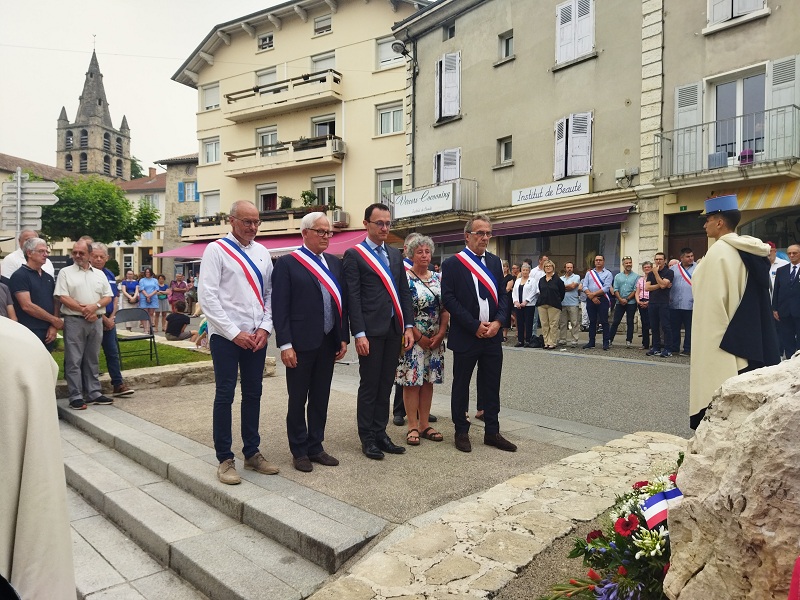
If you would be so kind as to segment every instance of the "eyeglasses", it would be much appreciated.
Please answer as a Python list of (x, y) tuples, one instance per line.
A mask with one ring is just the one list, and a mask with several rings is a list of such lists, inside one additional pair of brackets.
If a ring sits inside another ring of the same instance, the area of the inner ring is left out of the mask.
[(621, 258), (623, 259), (621, 260), (632, 260), (631, 256), (625, 256)]
[(320, 237), (331, 237), (335, 234), (332, 230), (318, 229), (309, 229), (309, 231), (313, 231)]
[(233, 219), (239, 220), (244, 226), (249, 227), (259, 227), (262, 222), (261, 220), (249, 220), (243, 219), (230, 215), (230, 218)]
[(384, 227), (388, 229), (391, 228), (392, 222), (393, 221), (384, 221), (378, 220), (380, 221), (367, 221), (370, 223), (375, 225), (380, 229), (384, 228)]
[(492, 238), (492, 232), (490, 231), (472, 231), (471, 234), (480, 237)]

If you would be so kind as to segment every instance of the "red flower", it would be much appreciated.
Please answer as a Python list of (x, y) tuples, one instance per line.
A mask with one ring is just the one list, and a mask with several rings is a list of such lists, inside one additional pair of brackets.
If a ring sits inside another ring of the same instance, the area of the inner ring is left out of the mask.
[(620, 535), (624, 537), (628, 537), (638, 528), (639, 524), (638, 517), (634, 514), (630, 514), (627, 519), (622, 518), (618, 518), (614, 526), (615, 531)]
[(633, 486), (632, 486), (634, 490), (637, 490), (648, 485), (650, 483), (647, 481), (641, 481), (634, 483)]
[(604, 537), (602, 530), (593, 530), (587, 535), (586, 539), (587, 543), (591, 543), (593, 540)]
[(669, 480), (674, 484), (676, 483), (677, 475), (677, 473), (672, 473), (674, 474), (669, 475)]
[(590, 568), (588, 572), (587, 576), (594, 581), (601, 581), (601, 576), (596, 572), (592, 569)]
[(618, 568), (618, 574), (623, 577), (627, 575), (627, 569), (622, 565), (621, 564)]

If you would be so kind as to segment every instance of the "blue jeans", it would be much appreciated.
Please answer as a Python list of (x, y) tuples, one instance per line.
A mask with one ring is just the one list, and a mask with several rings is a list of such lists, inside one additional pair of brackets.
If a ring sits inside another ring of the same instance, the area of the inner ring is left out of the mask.
[(231, 448), (232, 444), (232, 405), (238, 376), (241, 371), (241, 432), (244, 458), (249, 458), (256, 454), (260, 443), (259, 422), (264, 367), (266, 355), (266, 347), (256, 352), (242, 348), (218, 334), (213, 334), (210, 339), (209, 346), (213, 360), (216, 388), (213, 411), (213, 436), (216, 455), (219, 462), (234, 458)]
[(103, 334), (101, 344), (104, 353), (109, 374), (113, 386), (118, 386), (122, 384), (123, 380), (121, 372), (121, 366), (117, 339), (116, 328), (109, 330), (103, 330)]

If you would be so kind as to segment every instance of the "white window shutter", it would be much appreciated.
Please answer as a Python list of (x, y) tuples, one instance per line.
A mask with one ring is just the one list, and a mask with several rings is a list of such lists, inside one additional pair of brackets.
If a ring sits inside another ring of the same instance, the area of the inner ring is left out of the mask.
[(454, 149), (447, 149), (442, 151), (441, 181), (450, 181), (460, 177), (460, 148), (456, 148)]
[(568, 141), (567, 174), (568, 176), (589, 174), (591, 167), (591, 135), (592, 113), (587, 111), (586, 113), (574, 113), (570, 115), (568, 130)]
[(566, 146), (567, 124), (567, 118), (556, 121), (555, 126), (555, 139), (554, 162), (554, 180), (563, 179), (566, 175)]
[(701, 137), (697, 127), (702, 121), (702, 82), (676, 87), (675, 94), (675, 105), (673, 151), (674, 155), (675, 173), (697, 172), (702, 169)]
[(732, 7), (731, 0), (709, 0), (709, 13), (708, 17), (709, 24), (714, 24), (726, 21), (732, 19)]
[(764, 0), (733, 0), (733, 17), (740, 16), (763, 8), (764, 4)]
[(559, 64), (572, 60), (575, 56), (575, 17), (574, 13), (575, 5), (575, 0), (568, 0), (556, 6), (556, 63)]
[(594, 16), (593, 12), (594, 4), (594, 0), (577, 0), (577, 15), (575, 23), (576, 32), (575, 53), (575, 57), (579, 57), (589, 53), (594, 49)]
[(442, 88), (442, 117), (448, 117), (457, 116), (460, 111), (460, 53), (446, 53), (443, 59), (444, 65), (443, 69)]
[(435, 75), (434, 79), (435, 87), (435, 92), (434, 96), (435, 104), (435, 121), (438, 121), (442, 116), (442, 85), (443, 63), (443, 59), (440, 59), (435, 62)]
[(438, 152), (434, 154), (433, 173), (433, 182), (438, 185), (441, 181), (441, 168), (440, 168), (442, 157), (442, 152)]
[(784, 58), (768, 63), (766, 82), (766, 109), (778, 109), (766, 112), (767, 122), (765, 126), (768, 137), (766, 148), (768, 153), (767, 159), (776, 159), (794, 156), (793, 137), (795, 135), (791, 124), (796, 124), (796, 118), (793, 114), (793, 105), (800, 103), (800, 55)]

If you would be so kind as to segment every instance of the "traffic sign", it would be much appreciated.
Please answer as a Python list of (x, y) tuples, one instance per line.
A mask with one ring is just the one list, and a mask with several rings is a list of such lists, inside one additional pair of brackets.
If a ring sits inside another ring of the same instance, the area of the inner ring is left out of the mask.
[[(36, 219), (40, 218), (42, 214), (42, 210), (41, 206), (22, 206), (20, 210), (20, 214), (22, 218)], [(6, 219), (16, 218), (17, 214), (17, 210), (15, 206), (8, 205), (0, 207), (0, 215)]]
[[(41, 219), (30, 219), (23, 217), (19, 225), (19, 229), (27, 229), (40, 230), (42, 225)], [(4, 218), (0, 219), (0, 229), (11, 230), (17, 229), (18, 225), (15, 216), (8, 219)]]
[[(31, 205), (46, 206), (55, 204), (59, 201), (58, 197), (53, 194), (33, 194), (24, 192), (21, 196), (21, 201), (22, 205)], [(16, 206), (17, 201), (17, 197), (16, 193), (10, 194), (7, 193), (2, 195), (2, 205), (12, 205)]]
[[(37, 181), (33, 182), (27, 181), (22, 181), (22, 192), (49, 194), (53, 193), (58, 190), (58, 184), (51, 181)], [(2, 182), (2, 191), (4, 194), (8, 193), (12, 193), (16, 194), (17, 188), (17, 181), (7, 182)]]

